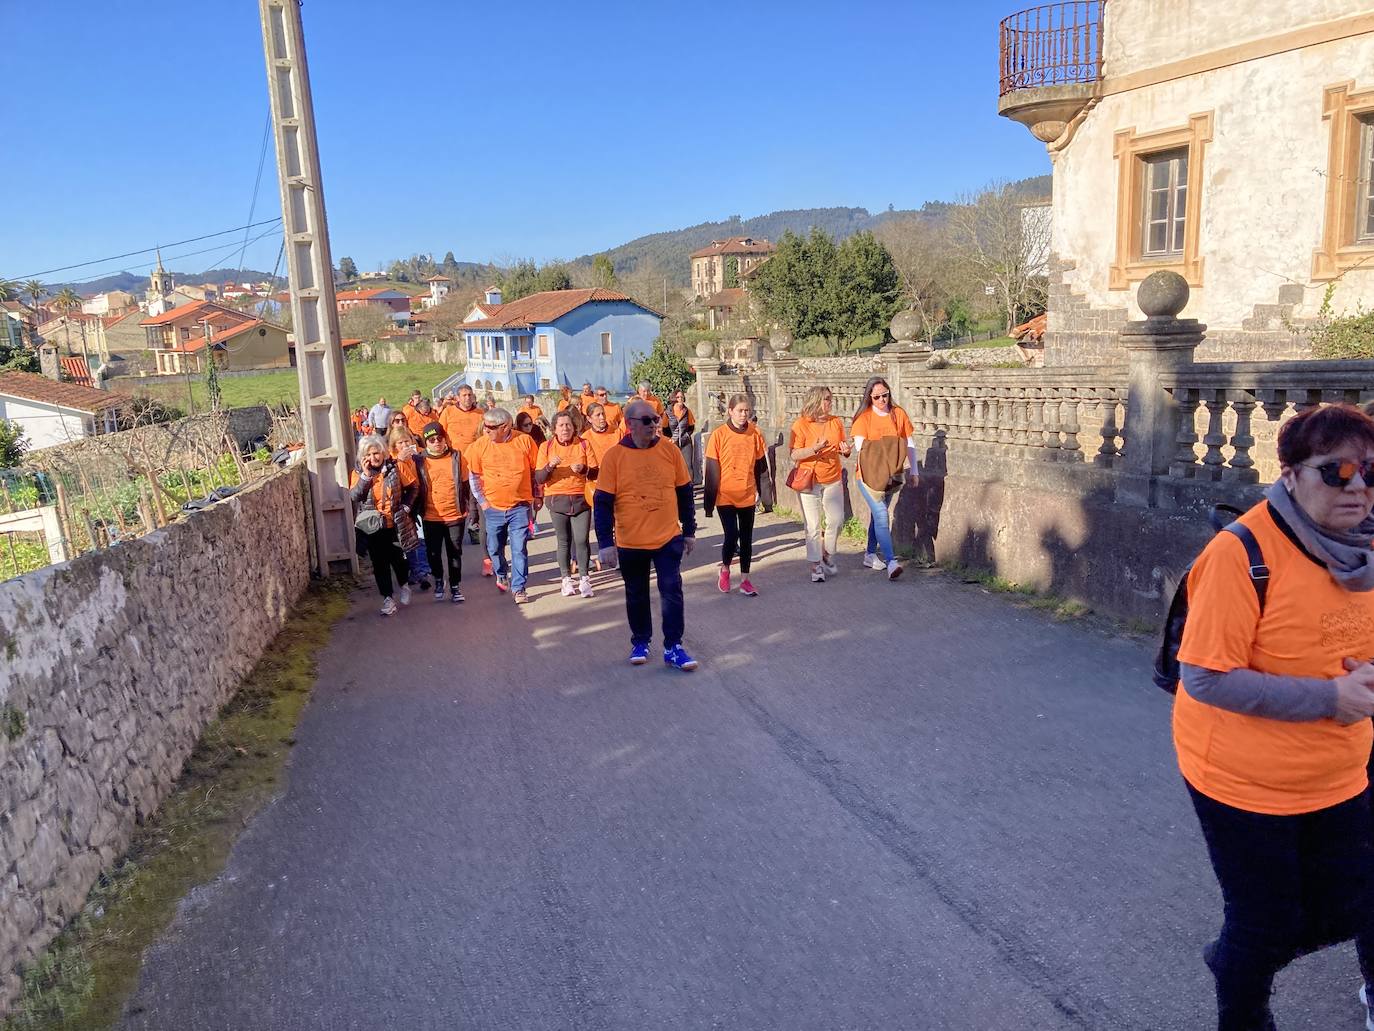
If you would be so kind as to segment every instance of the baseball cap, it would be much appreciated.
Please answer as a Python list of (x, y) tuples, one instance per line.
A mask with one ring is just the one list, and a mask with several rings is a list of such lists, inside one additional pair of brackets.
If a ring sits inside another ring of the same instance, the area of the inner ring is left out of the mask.
[(422, 437), (427, 440), (443, 435), (443, 430), (441, 424), (437, 422), (431, 421), (424, 426), (422, 430)]

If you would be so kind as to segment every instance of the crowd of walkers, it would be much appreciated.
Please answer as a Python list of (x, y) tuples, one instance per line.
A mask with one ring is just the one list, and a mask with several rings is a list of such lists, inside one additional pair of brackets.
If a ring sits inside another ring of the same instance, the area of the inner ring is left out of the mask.
[[(397, 410), (384, 400), (354, 413), (358, 461), (351, 481), (359, 554), (369, 556), (384, 615), (393, 615), (419, 591), (433, 590), (435, 600), (461, 603), (463, 543), (482, 546), (482, 572), (518, 604), (529, 603), (528, 544), (545, 512), (552, 525), (563, 598), (591, 598), (594, 573), (618, 567), (625, 588), (634, 665), (648, 661), (651, 569), (656, 576), (662, 605), (664, 661), (686, 670), (697, 665), (684, 649), (681, 562), (694, 548), (696, 531), (694, 484), (701, 483), (704, 515), (719, 518), (723, 532), (718, 579), (719, 591), (757, 597), (753, 574), (755, 512), (774, 503), (766, 446), (747, 393), (728, 398), (725, 421), (707, 437), (698, 457), (695, 417), (682, 390), (661, 401), (646, 382), (621, 405), (605, 389), (585, 382), (579, 394), (566, 384), (547, 414), (535, 396), (526, 395), (514, 412), (464, 386), (434, 403), (417, 391)], [(869, 546), (862, 563), (895, 579), (903, 570), (892, 549), (889, 512), (903, 483), (915, 483), (918, 469), (910, 419), (893, 401), (886, 380), (874, 378), (847, 435), (828, 388), (812, 387), (788, 445), (794, 465), (788, 483), (802, 499), (811, 581), (836, 575), (837, 538), (844, 519), (841, 457), (857, 454), (862, 496), (871, 508)]]

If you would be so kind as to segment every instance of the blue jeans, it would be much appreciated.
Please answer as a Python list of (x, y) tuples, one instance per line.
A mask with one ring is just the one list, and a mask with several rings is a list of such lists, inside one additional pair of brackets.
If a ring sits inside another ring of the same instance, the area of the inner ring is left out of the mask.
[[(525, 591), (528, 571), (527, 552), (531, 507), (528, 503), (522, 502), (507, 510), (484, 508), (487, 552), (492, 561), (496, 575), (500, 577), (510, 575), (512, 591), (517, 592)], [(507, 539), (510, 545), (511, 557), (508, 569), (505, 553)]]
[(860, 494), (870, 510), (870, 522), (868, 530), (866, 554), (880, 554), (884, 561), (889, 562), (896, 558), (891, 535), (891, 511), (900, 492), (900, 486), (892, 487), (879, 494), (867, 486), (860, 478), (856, 477)]
[(684, 551), (683, 537), (679, 534), (656, 550), (618, 548), (620, 570), (625, 586), (626, 609), (631, 632), (632, 645), (648, 645), (652, 635), (652, 622), (650, 592), (650, 568), (657, 574), (661, 608), (663, 642), (665, 650), (681, 644), (685, 626), (683, 587), (680, 569)]
[(406, 554), (408, 569), (408, 582), (412, 585), (431, 577), (432, 571), (429, 563), (425, 545), (422, 538), (422, 542)]

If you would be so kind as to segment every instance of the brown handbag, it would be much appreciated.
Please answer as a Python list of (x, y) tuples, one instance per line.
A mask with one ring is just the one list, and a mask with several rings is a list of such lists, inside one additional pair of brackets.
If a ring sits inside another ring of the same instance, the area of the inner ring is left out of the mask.
[(794, 465), (785, 479), (785, 485), (794, 492), (801, 493), (810, 490), (816, 481), (815, 472), (808, 466)]

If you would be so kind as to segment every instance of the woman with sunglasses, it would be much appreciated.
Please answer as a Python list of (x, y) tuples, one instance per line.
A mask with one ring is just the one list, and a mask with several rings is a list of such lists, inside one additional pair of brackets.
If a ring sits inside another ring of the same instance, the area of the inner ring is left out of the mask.
[(1269, 999), (1275, 975), (1297, 956), (1354, 937), (1364, 984), (1362, 1002), (1374, 988), (1374, 826), (1367, 773), (1374, 708), (1374, 522), (1374, 420), (1350, 406), (1336, 405), (1303, 411), (1285, 424), (1277, 437), (1281, 476), (1262, 500), (1206, 546), (1187, 575), (1188, 616), (1179, 648), (1181, 682), (1174, 703), (1173, 734), (1178, 760), (1225, 901), (1221, 935), (1202, 953), (1215, 978), (1220, 1030), (1273, 1028)]
[[(713, 431), (704, 450), (703, 511), (708, 518), (718, 508), (724, 534), (717, 588), (724, 594), (731, 591), (731, 565), (738, 554), (741, 576), (739, 593), (754, 598), (758, 593), (750, 579), (755, 509), (761, 493), (766, 491), (767, 465), (765, 441), (751, 418), (753, 411), (751, 397), (743, 392), (730, 397), (727, 409), (727, 421)], [(765, 500), (765, 509), (771, 508), (771, 500)]]
[(811, 582), (824, 582), (827, 574), (836, 575), (839, 569), (834, 562), (840, 529), (844, 521), (844, 503), (841, 458), (850, 456), (851, 446), (845, 435), (842, 419), (832, 414), (833, 396), (830, 387), (812, 386), (805, 397), (800, 415), (790, 429), (789, 447), (794, 467), (810, 474), (810, 486), (797, 491), (803, 514), (806, 538), (807, 557), (811, 564)]
[(862, 402), (851, 423), (852, 448), (858, 459), (857, 487), (871, 514), (863, 565), (868, 568), (887, 571), (888, 580), (896, 580), (904, 569), (896, 558), (891, 535), (891, 517), (903, 485), (916, 487), (919, 474), (913, 426), (906, 412), (893, 402), (891, 389), (884, 378), (874, 377), (867, 382)]

